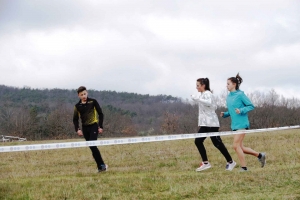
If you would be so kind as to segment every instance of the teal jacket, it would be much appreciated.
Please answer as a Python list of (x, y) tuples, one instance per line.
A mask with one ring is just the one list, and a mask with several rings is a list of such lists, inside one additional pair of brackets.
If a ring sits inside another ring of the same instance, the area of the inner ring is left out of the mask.
[[(248, 118), (248, 112), (254, 109), (254, 106), (250, 100), (244, 93), (244, 92), (240, 90), (235, 90), (237, 91), (231, 92), (229, 94), (226, 100), (228, 111), (224, 112), (223, 118), (229, 117), (230, 115), (231, 119), (231, 129), (234, 130), (250, 128), (250, 124)], [(240, 110), (240, 114), (237, 114), (235, 111), (236, 108)]]

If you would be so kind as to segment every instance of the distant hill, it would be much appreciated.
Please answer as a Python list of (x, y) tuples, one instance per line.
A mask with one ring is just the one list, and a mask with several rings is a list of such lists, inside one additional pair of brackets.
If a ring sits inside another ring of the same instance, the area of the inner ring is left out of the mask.
[[(106, 91), (88, 90), (90, 97), (97, 99), (104, 112), (105, 116), (106, 133), (112, 136), (116, 136), (123, 135), (123, 133), (136, 135), (140, 134), (144, 135), (157, 133), (161, 133), (161, 124), (165, 113), (170, 112), (170, 113), (177, 112), (181, 109), (186, 111), (185, 107), (191, 107), (191, 105), (183, 103), (181, 99), (168, 95), (144, 95), (133, 93), (110, 91)], [(0, 85), (0, 113), (6, 113), (8, 109), (12, 110), (12, 121), (19, 121), (17, 113), (30, 113), (34, 112), (36, 116), (34, 120), (39, 122), (34, 126), (41, 126), (50, 123), (52, 115), (57, 115), (57, 119), (62, 117), (66, 123), (68, 129), (62, 128), (64, 131), (73, 132), (72, 123), (73, 106), (78, 102), (77, 90), (59, 89), (33, 89), (29, 87), (18, 88)], [(34, 131), (39, 133), (37, 138), (49, 131), (42, 128)], [(18, 128), (10, 134), (28, 135), (25, 130), (23, 133), (18, 133)], [(5, 124), (9, 123), (2, 116), (2, 122), (0, 118), (0, 123)], [(45, 135), (51, 138), (55, 133), (50, 133)], [(2, 131), (9, 131), (7, 126), (3, 125), (8, 129)], [(56, 126), (52, 123), (51, 128)], [(63, 123), (58, 126), (64, 127)], [(64, 113), (65, 117), (60, 116)], [(63, 135), (58, 136), (63, 138)]]
[[(15, 103), (25, 102), (26, 103), (39, 103), (51, 101), (61, 101), (65, 103), (76, 103), (78, 98), (76, 90), (60, 89), (33, 89), (29, 87), (17, 88), (19, 87), (11, 87), (3, 85), (0, 85), (0, 100)], [(121, 92), (111, 91), (106, 91), (88, 90), (89, 96), (97, 99), (104, 104), (108, 104), (115, 103), (113, 104), (128, 103), (136, 103), (149, 104), (161, 102), (162, 103), (177, 102), (181, 102), (182, 99), (168, 95), (145, 95), (134, 93)]]

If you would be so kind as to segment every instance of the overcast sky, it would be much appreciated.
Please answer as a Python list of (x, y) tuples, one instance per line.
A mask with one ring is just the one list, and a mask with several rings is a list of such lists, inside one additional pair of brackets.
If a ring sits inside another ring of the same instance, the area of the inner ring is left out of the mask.
[(300, 97), (300, 1), (278, 0), (263, 1), (253, 0), (249, 1), (197, 0), (109, 0), (105, 1), (97, 0), (53, 0), (49, 1), (37, 0), (0, 0), (0, 84), (19, 87), (75, 89), (82, 85), (92, 89), (121, 91), (155, 95), (164, 94), (187, 98), (195, 91), (196, 78), (207, 77), (211, 79), (211, 87), (217, 94), (225, 90), (227, 77), (235, 76), (239, 71), (244, 81), (240, 88), (248, 93), (258, 90), (263, 91), (274, 89), (280, 94), (290, 97)]

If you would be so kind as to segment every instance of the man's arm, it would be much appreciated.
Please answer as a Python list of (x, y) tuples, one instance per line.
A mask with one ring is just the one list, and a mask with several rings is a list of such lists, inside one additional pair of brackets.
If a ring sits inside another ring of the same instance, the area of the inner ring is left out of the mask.
[(73, 123), (75, 128), (75, 132), (78, 132), (79, 128), (79, 114), (77, 109), (75, 105), (74, 107), (73, 119)]
[(99, 104), (95, 99), (94, 101), (94, 105), (99, 116), (99, 120), (98, 125), (102, 130), (103, 128), (103, 124), (104, 116), (101, 108)]

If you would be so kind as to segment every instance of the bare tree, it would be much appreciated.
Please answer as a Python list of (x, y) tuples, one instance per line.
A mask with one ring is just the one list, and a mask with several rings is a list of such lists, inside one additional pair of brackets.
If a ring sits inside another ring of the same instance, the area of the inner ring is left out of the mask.
[(175, 114), (172, 114), (168, 112), (165, 112), (163, 116), (164, 116), (164, 119), (162, 123), (161, 128), (162, 133), (167, 134), (172, 134), (176, 133), (176, 132), (179, 128), (178, 122), (179, 118), (180, 117)]

